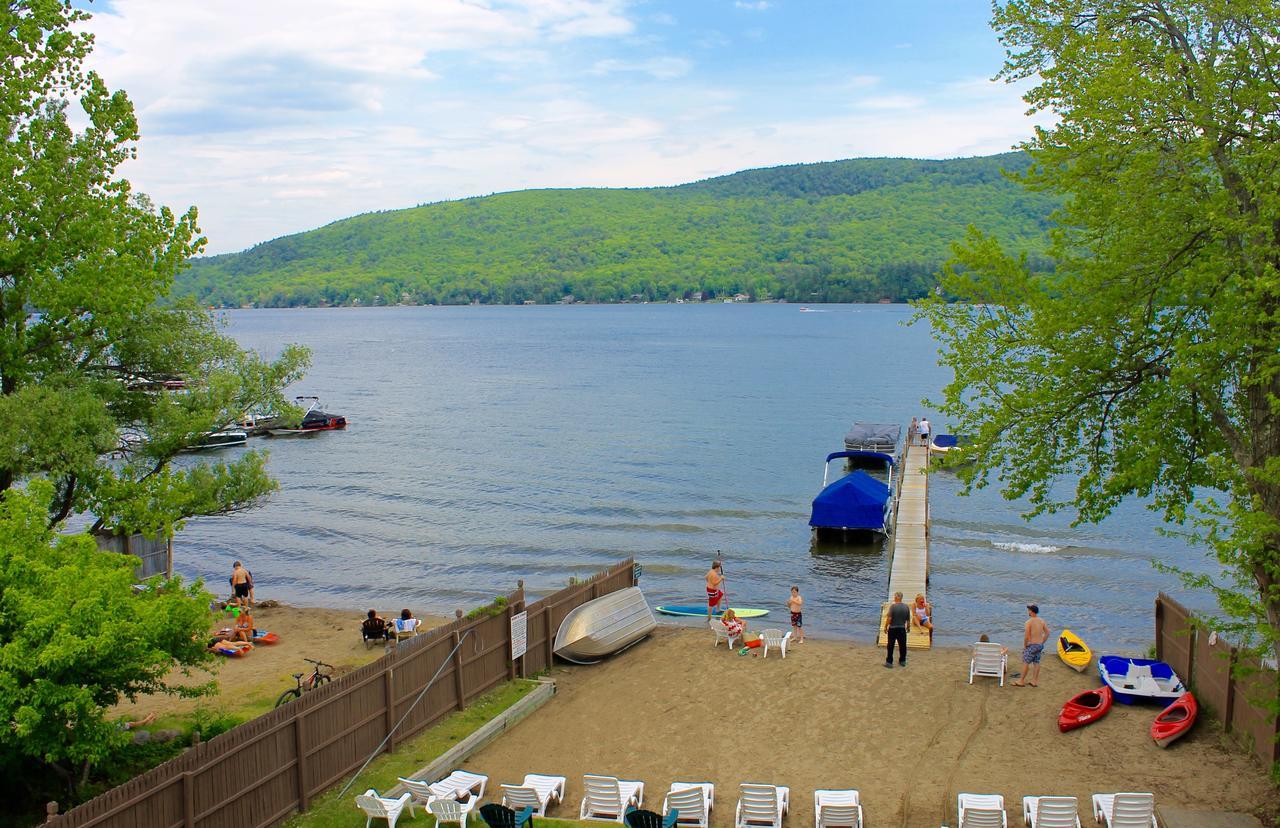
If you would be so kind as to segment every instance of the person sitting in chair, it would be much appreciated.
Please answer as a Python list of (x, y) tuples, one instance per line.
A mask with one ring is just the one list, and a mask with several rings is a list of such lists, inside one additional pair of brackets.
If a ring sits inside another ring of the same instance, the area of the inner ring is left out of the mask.
[(386, 621), (379, 616), (374, 609), (369, 609), (366, 620), (362, 622), (362, 636), (365, 641), (381, 641), (390, 640), (392, 636)]
[(394, 621), (395, 636), (397, 640), (415, 635), (420, 622), (418, 619), (414, 618), (410, 610), (406, 608), (402, 610), (399, 618)]

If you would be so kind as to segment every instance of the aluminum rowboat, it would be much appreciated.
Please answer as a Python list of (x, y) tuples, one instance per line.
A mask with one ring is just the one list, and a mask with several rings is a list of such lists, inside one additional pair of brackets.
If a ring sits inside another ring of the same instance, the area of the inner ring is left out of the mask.
[(630, 587), (590, 601), (572, 610), (564, 619), (557, 633), (554, 644), (554, 653), (571, 662), (583, 664), (595, 663), (607, 656), (627, 648), (647, 636), (658, 624), (642, 592), (638, 587)]

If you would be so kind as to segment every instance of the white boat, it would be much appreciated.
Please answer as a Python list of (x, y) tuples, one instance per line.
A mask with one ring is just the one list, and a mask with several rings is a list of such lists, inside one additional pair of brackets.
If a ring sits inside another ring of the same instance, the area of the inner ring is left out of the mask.
[(222, 448), (246, 444), (249, 436), (245, 431), (237, 429), (225, 429), (206, 434), (199, 443), (187, 449), (189, 451), (198, 451)]
[(590, 601), (572, 610), (561, 623), (553, 647), (555, 654), (574, 663), (591, 664), (633, 645), (648, 635), (657, 625), (657, 621), (642, 592), (638, 587), (630, 587)]

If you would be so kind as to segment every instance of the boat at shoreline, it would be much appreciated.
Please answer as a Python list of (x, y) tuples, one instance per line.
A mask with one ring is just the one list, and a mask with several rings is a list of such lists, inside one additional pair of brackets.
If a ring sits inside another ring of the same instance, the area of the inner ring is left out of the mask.
[(296, 401), (300, 404), (307, 403), (307, 408), (299, 424), (295, 427), (284, 427), (268, 428), (267, 434), (274, 437), (287, 436), (298, 436), (314, 434), (323, 431), (346, 429), (347, 422), (344, 416), (331, 414), (320, 409), (318, 396), (297, 396)]
[(1198, 716), (1198, 704), (1192, 692), (1186, 692), (1158, 714), (1151, 725), (1151, 736), (1158, 747), (1165, 748), (1170, 744), (1188, 733), (1193, 726)]
[(1103, 683), (1111, 688), (1116, 700), (1126, 704), (1149, 700), (1168, 705), (1188, 691), (1170, 665), (1161, 661), (1110, 655), (1098, 656), (1098, 670)]
[(1105, 716), (1111, 709), (1114, 695), (1109, 687), (1105, 686), (1096, 689), (1083, 691), (1074, 696), (1065, 703), (1058, 718), (1059, 731), (1064, 733), (1090, 724)]
[(1057, 645), (1057, 649), (1060, 659), (1066, 664), (1078, 672), (1084, 672), (1092, 661), (1092, 652), (1085, 642), (1079, 636), (1069, 629), (1064, 629), (1060, 634)]
[(248, 435), (245, 431), (237, 429), (224, 429), (205, 434), (200, 443), (191, 446), (185, 450), (191, 452), (211, 450), (243, 445), (247, 443)]
[(853, 452), (873, 452), (887, 454), (896, 461), (901, 451), (901, 426), (897, 424), (854, 422), (844, 438), (844, 443), (847, 450)]
[[(823, 489), (812, 502), (810, 524), (814, 534), (846, 536), (850, 534), (887, 536), (891, 530), (893, 503), (893, 470), (896, 461), (890, 454), (873, 451), (844, 451), (829, 453), (824, 464)], [(828, 482), (831, 461), (843, 458), (853, 470), (832, 482)], [(876, 479), (863, 468), (883, 468), (888, 482)]]
[(596, 663), (607, 656), (628, 648), (649, 635), (657, 626), (657, 621), (642, 592), (638, 587), (629, 587), (582, 604), (568, 613), (557, 631), (553, 647), (555, 654), (569, 661), (580, 664)]
[[(655, 608), (656, 612), (667, 615), (686, 617), (709, 617), (720, 618), (724, 612), (708, 613), (705, 605), (664, 605)], [(730, 607), (738, 618), (754, 618), (768, 615), (769, 610), (756, 608), (744, 608)]]

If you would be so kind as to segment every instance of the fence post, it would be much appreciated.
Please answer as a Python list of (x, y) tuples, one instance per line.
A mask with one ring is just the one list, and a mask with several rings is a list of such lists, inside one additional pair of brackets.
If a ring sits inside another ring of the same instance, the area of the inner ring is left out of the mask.
[[(509, 661), (508, 668), (508, 680), (513, 680), (518, 677), (524, 678), (524, 654), (520, 656), (518, 663), (514, 655), (514, 641), (511, 634), (511, 622), (514, 615), (524, 611), (524, 580), (518, 580), (515, 601), (509, 604), (506, 612), (507, 622), (508, 656)], [(526, 619), (526, 652), (527, 648), (527, 617)]]
[(194, 828), (195, 824), (194, 792), (193, 773), (189, 771), (183, 773), (182, 778), (183, 812), (183, 823), (186, 828)]
[(59, 809), (59, 803), (56, 801), (51, 801), (46, 804), (46, 818), (45, 822), (52, 822), (57, 818)]
[[(453, 649), (453, 664), (455, 693), (457, 698), (456, 708), (460, 711), (465, 709), (466, 703), (462, 656), (460, 645), (461, 635), (456, 626), (452, 634)], [(456, 618), (461, 621), (462, 615), (461, 610), (456, 610)]]
[(1155, 600), (1155, 658), (1159, 661), (1164, 661), (1163, 644), (1164, 616), (1163, 593), (1159, 593)]
[(554, 643), (555, 631), (553, 628), (553, 606), (549, 604), (544, 607), (544, 616), (546, 620), (546, 639), (545, 643), (546, 651), (546, 669), (550, 671), (554, 662)]
[(395, 712), (396, 702), (394, 692), (394, 669), (386, 669), (384, 673), (384, 707), (386, 712), (385, 717), (385, 728), (389, 737), (388, 746), (388, 752), (394, 752), (396, 746), (394, 729), (395, 723)]
[(299, 811), (306, 811), (309, 805), (309, 795), (307, 781), (307, 763), (306, 742), (304, 726), (305, 712), (294, 716), (294, 746), (296, 754), (296, 765), (298, 788)]
[(1232, 722), (1235, 704), (1236, 688), (1236, 671), (1238, 656), (1238, 651), (1236, 647), (1232, 646), (1229, 653), (1228, 666), (1228, 679), (1226, 697), (1226, 706), (1223, 715), (1223, 723), (1224, 731), (1228, 733), (1232, 732)]

